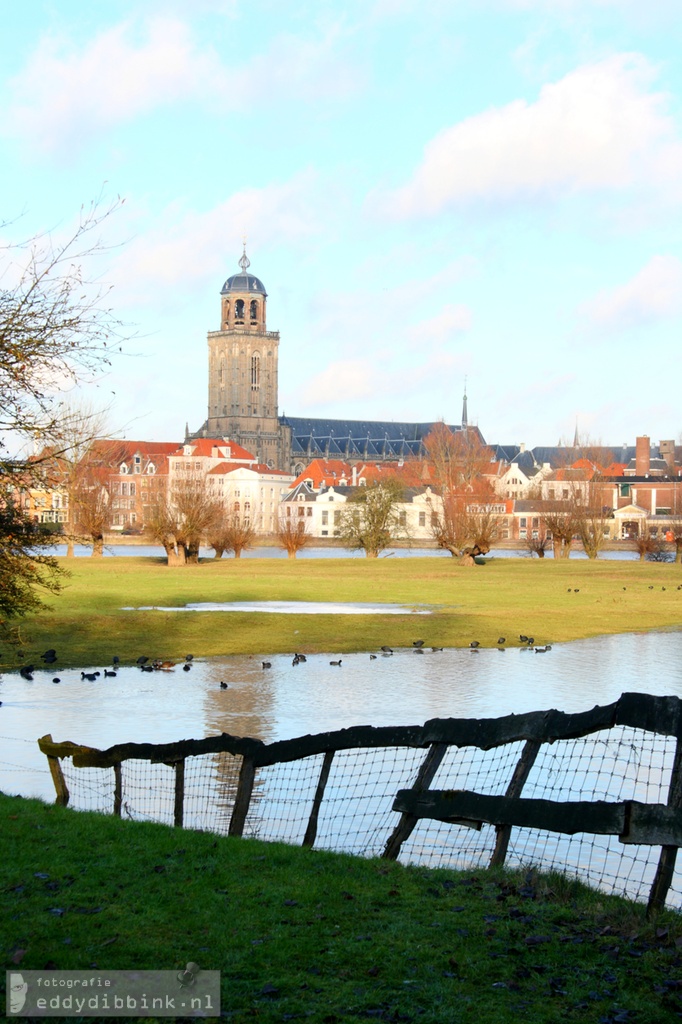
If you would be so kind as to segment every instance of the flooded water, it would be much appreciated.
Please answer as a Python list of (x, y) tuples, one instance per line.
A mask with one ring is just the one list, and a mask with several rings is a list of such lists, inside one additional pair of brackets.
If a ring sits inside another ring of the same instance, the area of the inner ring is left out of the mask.
[(557, 645), (542, 655), (526, 648), (430, 651), (396, 650), (393, 655), (341, 654), (334, 652), (309, 656), (306, 662), (292, 665), (292, 655), (240, 656), (193, 661), (191, 671), (143, 672), (136, 666), (122, 667), (115, 678), (104, 678), (103, 666), (89, 666), (86, 671), (102, 671), (95, 683), (81, 678), (80, 670), (39, 669), (31, 682), (10, 673), (0, 677), (0, 791), (53, 799), (54, 793), (45, 760), (35, 744), (38, 737), (50, 732), (54, 738), (104, 748), (120, 742), (168, 742), (226, 732), (271, 741), (356, 725), (420, 724), (433, 717), (492, 717), (550, 708), (576, 712), (613, 701), (625, 690), (682, 697), (682, 632), (655, 632), (604, 637)]
[[(148, 557), (165, 558), (165, 553), (162, 547), (157, 545), (137, 545), (112, 544), (104, 546), (104, 557)], [(413, 547), (389, 548), (380, 554), (379, 558), (415, 558), (430, 557), (452, 559), (449, 552), (435, 547)], [(320, 547), (310, 546), (298, 552), (297, 559), (322, 558), (365, 558), (365, 552), (360, 550), (350, 550), (340, 547)], [(268, 558), (283, 559), (288, 557), (287, 552), (277, 546), (265, 546), (245, 550), (242, 554), (241, 558)], [(635, 551), (624, 549), (601, 551), (599, 559), (636, 560), (640, 557)], [(522, 549), (500, 549), (493, 549), (487, 558), (507, 558), (530, 557), (530, 553)], [(90, 546), (79, 545), (75, 546), (75, 557), (91, 557), (92, 550)], [(201, 548), (200, 558), (212, 559), (214, 554), (213, 549)], [(66, 545), (56, 545), (52, 552), (61, 557), (66, 554)], [(587, 557), (582, 550), (575, 548), (570, 558), (583, 559)], [(544, 556), (549, 559), (553, 557), (552, 551), (548, 550)], [(226, 559), (234, 556), (226, 555)]]

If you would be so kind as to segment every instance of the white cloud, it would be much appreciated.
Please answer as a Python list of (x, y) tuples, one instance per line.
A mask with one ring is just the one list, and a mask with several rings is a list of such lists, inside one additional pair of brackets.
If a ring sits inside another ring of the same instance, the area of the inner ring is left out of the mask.
[(673, 179), (682, 169), (682, 149), (671, 117), (665, 112), (666, 96), (649, 90), (655, 73), (643, 57), (630, 53), (578, 68), (555, 83), (544, 85), (535, 103), (519, 100), (471, 117), (441, 132), (426, 145), (423, 160), (409, 184), (390, 193), (383, 203), (383, 211), (394, 218), (436, 213), (445, 208), (474, 201), (505, 202), (521, 199), (544, 199), (584, 192), (619, 189)]
[(249, 188), (235, 193), (226, 201), (207, 211), (183, 211), (175, 205), (154, 216), (153, 223), (162, 225), (142, 232), (123, 248), (113, 270), (113, 282), (123, 291), (124, 301), (148, 303), (151, 292), (171, 303), (178, 299), (184, 302), (192, 291), (214, 277), (216, 272), (216, 254), (232, 255), (235, 273), (243, 236), (247, 235), (247, 248), (251, 251), (279, 245), (294, 247), (316, 234), (321, 226), (315, 175), (311, 172), (302, 172), (287, 182), (271, 184), (263, 188)]
[(438, 314), (419, 323), (410, 328), (409, 335), (413, 341), (428, 342), (439, 344), (445, 343), (454, 336), (465, 332), (471, 328), (472, 317), (470, 308), (462, 304), (446, 304)]
[(610, 289), (606, 289), (597, 294), (593, 300), (584, 306), (582, 312), (600, 328), (608, 330), (618, 330), (646, 324), (678, 315), (682, 312), (682, 261), (671, 255), (656, 255), (632, 278), (626, 283)]
[(344, 97), (360, 88), (363, 76), (343, 54), (344, 36), (334, 25), (310, 39), (283, 33), (271, 41), (269, 47), (242, 65), (227, 65), (213, 47), (199, 44), (188, 24), (176, 17), (154, 17), (144, 22), (125, 21), (101, 32), (79, 50), (62, 38), (43, 37), (22, 71), (8, 83), (9, 101), (3, 117), (4, 131), (24, 138), (38, 149), (71, 151), (90, 137), (155, 109), (185, 100), (223, 111), (284, 96), (314, 98)]

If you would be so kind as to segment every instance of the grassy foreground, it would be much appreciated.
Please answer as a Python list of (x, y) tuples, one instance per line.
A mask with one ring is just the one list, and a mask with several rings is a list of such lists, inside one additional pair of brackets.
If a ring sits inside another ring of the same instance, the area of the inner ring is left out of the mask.
[(0, 860), (0, 935), (5, 969), (182, 969), (190, 959), (205, 969), (221, 969), (223, 1019), (240, 1024), (306, 1020), (315, 1024), (343, 1024), (371, 1020), (449, 1024), (453, 1022), (589, 1022), (659, 1024), (682, 1015), (682, 920), (670, 912), (648, 926), (643, 907), (600, 895), (562, 877), (416, 869), (385, 862), (189, 832), (69, 810), (30, 800), (0, 796), (0, 828), (4, 855)]
[[(519, 634), (533, 635), (538, 643), (565, 641), (594, 635), (681, 626), (682, 618), (682, 569), (679, 565), (612, 561), (496, 559), (471, 570), (445, 558), (325, 559), (296, 560), (252, 559), (209, 561), (198, 566), (170, 569), (156, 558), (62, 559), (71, 574), (62, 593), (48, 600), (50, 610), (22, 623), (23, 660), (34, 658), (51, 646), (57, 648), (61, 667), (109, 662), (116, 653), (124, 663), (146, 653), (149, 657), (182, 658), (188, 652), (204, 657), (221, 654), (374, 650), (383, 644), (408, 647), (417, 636), (436, 646), (467, 646), (472, 639), (491, 647), (501, 635), (516, 642)], [(189, 602), (259, 600), (398, 603), (409, 607), (426, 606), (434, 610), (430, 617), (367, 615), (299, 615), (150, 612), (123, 611), (122, 606), (181, 606)], [(14, 666), (19, 660), (15, 652), (2, 651), (0, 665)]]

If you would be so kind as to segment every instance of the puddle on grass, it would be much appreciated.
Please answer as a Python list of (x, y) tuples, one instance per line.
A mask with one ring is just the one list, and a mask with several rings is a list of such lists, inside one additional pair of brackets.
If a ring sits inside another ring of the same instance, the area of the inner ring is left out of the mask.
[(127, 611), (200, 612), (255, 612), (285, 614), (353, 614), (364, 615), (375, 614), (398, 615), (408, 614), (417, 615), (430, 615), (432, 610), (422, 607), (415, 607), (390, 604), (314, 602), (293, 601), (289, 602), (267, 601), (255, 602), (208, 602), (190, 603), (183, 606), (126, 606), (121, 609)]

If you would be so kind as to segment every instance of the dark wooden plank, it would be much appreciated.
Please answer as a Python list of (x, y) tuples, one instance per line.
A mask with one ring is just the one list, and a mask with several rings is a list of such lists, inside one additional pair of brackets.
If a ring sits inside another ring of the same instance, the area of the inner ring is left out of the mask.
[(394, 802), (393, 809), (447, 822), (459, 818), (496, 825), (512, 825), (569, 834), (584, 832), (592, 834), (623, 834), (625, 819), (625, 803), (617, 803), (580, 801), (566, 802), (484, 795), (468, 791), (430, 791), (418, 793), (411, 790), (400, 790)]
[(244, 756), (241, 766), (236, 797), (228, 831), (230, 836), (242, 836), (245, 823), (249, 808), (254, 785), (256, 768), (253, 759)]
[[(513, 773), (505, 794), (509, 798), (519, 798), (535, 761), (538, 753), (542, 745), (539, 740), (528, 740), (524, 746), (522, 753)], [(511, 834), (511, 824), (496, 825), (496, 843), (490, 862), (490, 867), (502, 866), (505, 861)]]
[(625, 831), (619, 838), (621, 843), (644, 845), (671, 845), (677, 847), (682, 846), (682, 809), (660, 804), (645, 804), (633, 801), (626, 803)]
[(612, 704), (576, 714), (567, 714), (553, 709), (491, 719), (433, 719), (420, 726), (383, 727), (361, 726), (282, 741), (267, 745), (256, 739), (225, 734), (198, 740), (189, 739), (170, 744), (120, 744), (103, 751), (70, 742), (54, 743), (49, 736), (38, 741), (43, 754), (62, 758), (71, 756), (75, 767), (111, 767), (115, 762), (133, 758), (155, 762), (176, 761), (184, 757), (224, 751), (250, 758), (258, 766), (297, 760), (334, 750), (381, 747), (426, 747), (436, 743), (460, 746), (474, 746), (484, 750), (509, 743), (523, 741), (551, 742), (578, 737), (609, 728), (615, 724), (629, 725), (666, 735), (679, 735), (682, 728), (682, 702), (676, 697), (657, 697), (641, 694), (625, 694)]
[[(426, 756), (421, 765), (412, 788), (415, 791), (422, 791), (428, 789), (448, 749), (448, 745), (444, 743), (435, 743), (430, 746)], [(382, 855), (383, 859), (397, 860), (402, 844), (408, 839), (417, 823), (418, 819), (416, 815), (404, 812), (401, 817), (392, 834), (387, 841)]]
[(322, 802), (334, 756), (334, 751), (327, 751), (324, 755), (323, 761), (310, 815), (302, 845), (309, 847), (313, 847), (317, 834), (318, 820), (320, 807)]

